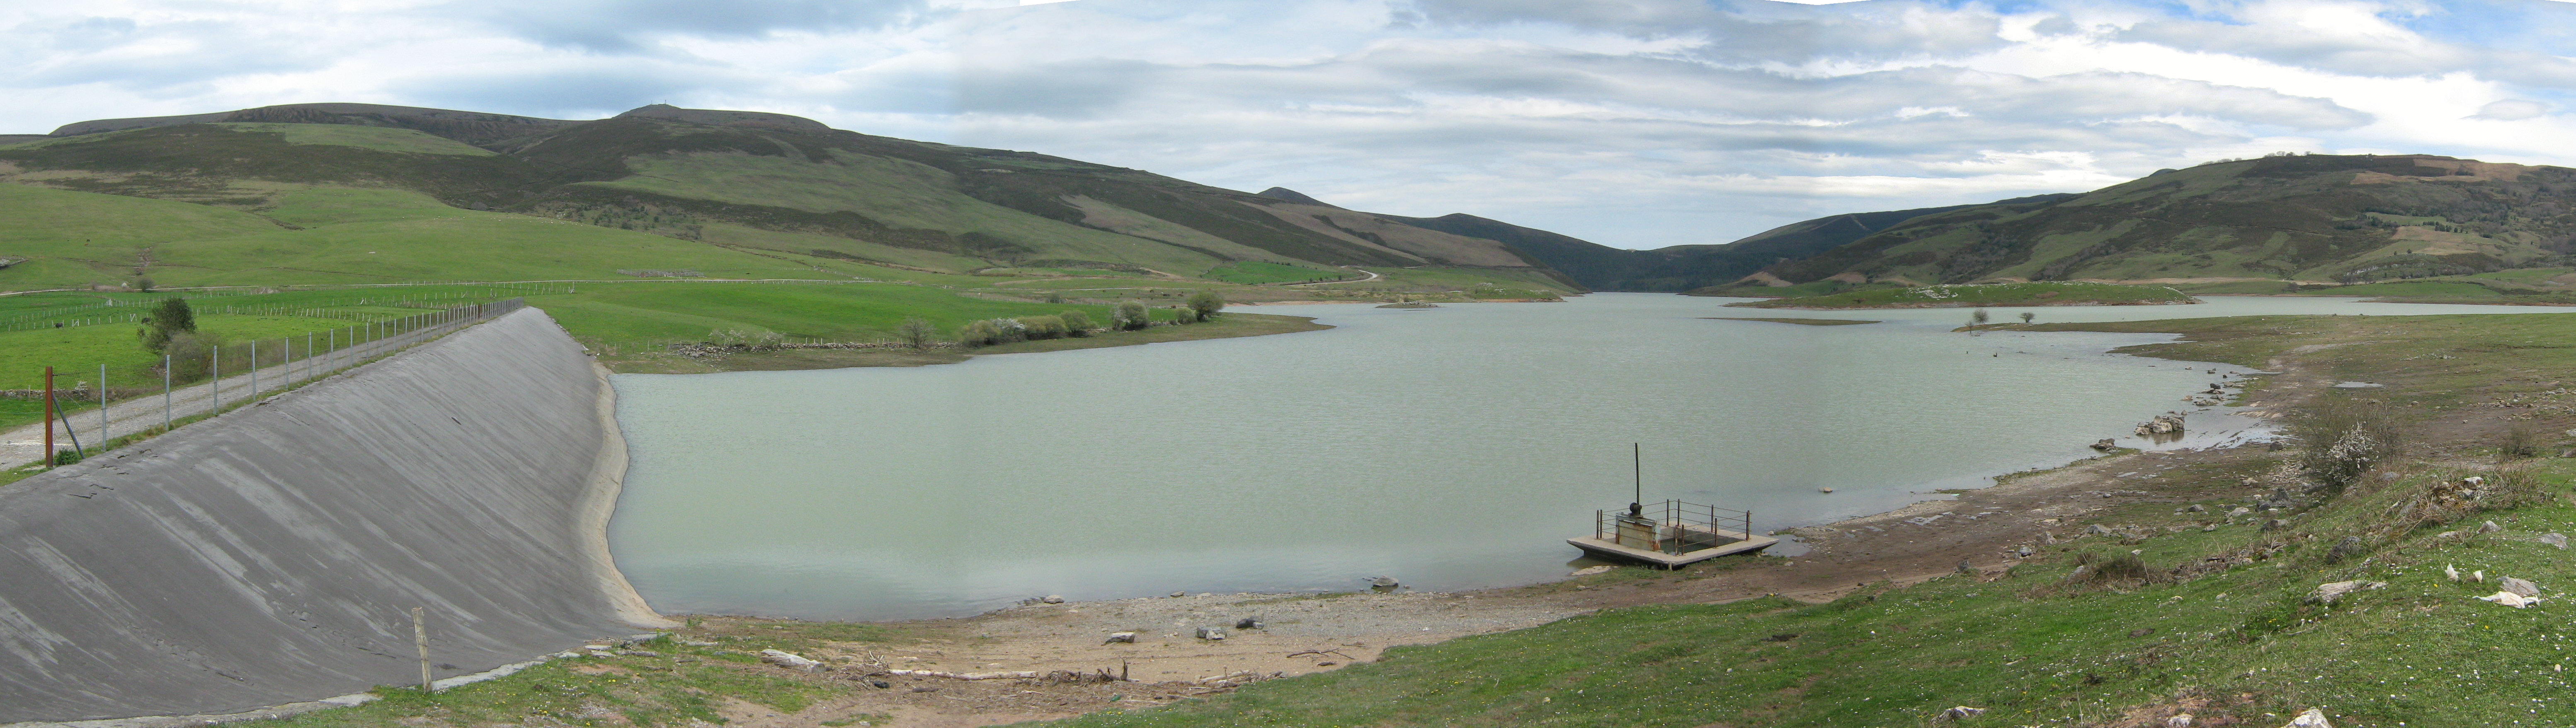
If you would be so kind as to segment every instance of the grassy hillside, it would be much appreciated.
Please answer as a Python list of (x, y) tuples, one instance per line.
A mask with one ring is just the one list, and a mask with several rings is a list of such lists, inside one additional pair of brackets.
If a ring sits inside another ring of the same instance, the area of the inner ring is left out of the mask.
[(2185, 304), (2199, 301), (2172, 288), (2157, 286), (2134, 286), (2097, 283), (2031, 282), (2017, 283), (1907, 287), (1862, 287), (1831, 293), (1728, 304), (1739, 307), (1831, 309), (1850, 308), (1919, 308), (2005, 306), (2131, 305)]
[(2518, 268), (2563, 267), (2576, 242), (2576, 215), (2564, 202), (2576, 170), (2481, 162), (2423, 155), (2377, 156), (2301, 155), (2221, 162), (2165, 172), (2078, 196), (2012, 201), (1923, 215), (1815, 255), (1768, 266), (1762, 273), (1790, 284), (1840, 278), (1858, 281), (1897, 280), (1919, 283), (2017, 279), (2075, 280), (2234, 279), (2356, 282), (2481, 274)]
[[(1505, 242), (1564, 274), (1572, 281), (1597, 290), (1681, 292), (1731, 284), (1783, 259), (1805, 259), (1920, 216), (1957, 210), (1967, 206), (1947, 207), (1835, 215), (1786, 225), (1722, 245), (1682, 245), (1650, 250), (1631, 250), (1610, 247), (1543, 230), (1537, 230), (1470, 215), (1456, 214), (1435, 218), (1402, 218), (1413, 226)], [(2003, 204), (2069, 198), (2073, 195), (2054, 195), (1997, 202)]]

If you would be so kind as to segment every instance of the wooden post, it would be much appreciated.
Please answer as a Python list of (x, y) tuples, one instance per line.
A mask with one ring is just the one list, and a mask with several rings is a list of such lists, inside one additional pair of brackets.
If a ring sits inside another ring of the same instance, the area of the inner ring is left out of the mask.
[(415, 641), (420, 661), (421, 687), (424, 693), (434, 692), (434, 685), (429, 658), (422, 608), (416, 607), (409, 611), (414, 625)]
[(99, 385), (97, 390), (100, 407), (100, 433), (98, 441), (104, 450), (105, 445), (109, 439), (109, 419), (107, 409), (108, 404), (106, 380), (108, 367), (103, 363), (100, 367), (100, 374)]
[(46, 425), (44, 439), (43, 466), (50, 469), (56, 460), (53, 423), (54, 417), (54, 381), (55, 375), (53, 367), (47, 366), (44, 373), (44, 416)]
[(173, 420), (171, 390), (172, 377), (170, 369), (172, 360), (170, 356), (165, 354), (164, 368), (165, 378), (165, 433), (172, 429)]

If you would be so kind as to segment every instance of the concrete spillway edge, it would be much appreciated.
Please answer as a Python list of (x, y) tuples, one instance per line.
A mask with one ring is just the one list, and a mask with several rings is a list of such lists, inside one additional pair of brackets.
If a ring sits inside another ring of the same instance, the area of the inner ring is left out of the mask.
[(616, 418), (616, 393), (609, 380), (610, 370), (594, 361), (591, 365), (597, 386), (596, 409), (602, 432), (600, 447), (591, 477), (579, 508), (579, 529), (585, 557), (599, 591), (610, 603), (618, 619), (630, 625), (653, 628), (676, 627), (679, 623), (662, 617), (651, 608), (616, 566), (607, 539), (607, 530), (622, 492), (623, 480), (629, 465), (629, 453)]
[(0, 489), (0, 721), (65, 721), (78, 726), (149, 726), (262, 717), (359, 702), (367, 686), (417, 681), (407, 607), (428, 606), (432, 654), (448, 684), (507, 674), (533, 656), (667, 622), (653, 613), (614, 567), (604, 533), (622, 488), (627, 458), (605, 372), (542, 311), (515, 312), (396, 356), (153, 440)]

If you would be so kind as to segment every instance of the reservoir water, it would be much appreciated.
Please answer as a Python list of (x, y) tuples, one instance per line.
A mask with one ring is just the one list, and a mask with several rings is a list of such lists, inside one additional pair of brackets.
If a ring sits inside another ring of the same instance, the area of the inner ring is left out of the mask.
[[(632, 464), (610, 534), (621, 570), (658, 611), (843, 619), (892, 619), (977, 613), (1046, 594), (1096, 600), (1184, 592), (1348, 591), (1381, 574), (1433, 591), (1506, 585), (1561, 576), (1580, 554), (1562, 539), (1591, 532), (1594, 511), (1630, 501), (1630, 443), (1641, 444), (1645, 495), (1752, 510), (1762, 532), (1892, 509), (1942, 489), (1984, 487), (1995, 474), (2074, 461), (2102, 436), (2140, 447), (2131, 427), (2162, 411), (2195, 409), (2180, 400), (2234, 369), (2108, 354), (2116, 346), (2170, 340), (2169, 335), (1951, 333), (1969, 314), (1959, 308), (1808, 313), (1722, 307), (1728, 299), (1598, 293), (1564, 303), (1474, 304), (1413, 311), (1337, 305), (1259, 307), (1250, 312), (1314, 316), (1337, 329), (1297, 334), (980, 358), (948, 366), (614, 377)], [(2028, 308), (2044, 322), (2283, 314), (2541, 313), (2558, 309), (2360, 303), (2349, 299), (2219, 297), (2193, 306)], [(2192, 447), (2248, 435), (2250, 420), (2213, 410), (2192, 415), (2193, 438), (2154, 447)], [(1707, 317), (1874, 318), (1869, 325), (1806, 326)], [(2023, 309), (1997, 308), (1996, 321), (2014, 320)]]

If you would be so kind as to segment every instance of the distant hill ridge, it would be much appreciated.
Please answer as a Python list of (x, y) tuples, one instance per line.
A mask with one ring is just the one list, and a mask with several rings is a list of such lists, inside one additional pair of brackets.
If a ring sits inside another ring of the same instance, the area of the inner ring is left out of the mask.
[(1891, 282), (1913, 284), (2032, 280), (2262, 279), (2349, 282), (2565, 266), (2576, 249), (2576, 169), (2493, 163), (2431, 155), (2278, 155), (2170, 170), (2080, 195), (2053, 195), (1926, 211), (1833, 248), (1767, 265), (1742, 285)]
[(1580, 288), (1533, 257), (1502, 242), (1406, 224), (1400, 219), (1332, 206), (1288, 190), (1257, 196), (1133, 170), (1026, 152), (949, 146), (855, 133), (787, 114), (648, 105), (605, 119), (582, 121), (370, 104), (316, 103), (281, 105), (217, 113), (79, 122), (0, 149), (16, 182), (258, 209), (277, 193), (274, 183), (388, 185), (425, 193), (449, 205), (620, 225), (707, 242), (954, 270), (1031, 265), (1153, 270), (1195, 277), (1237, 262), (1297, 265), (1329, 279), (1337, 266), (1457, 267), (1485, 270), (1568, 288)]

